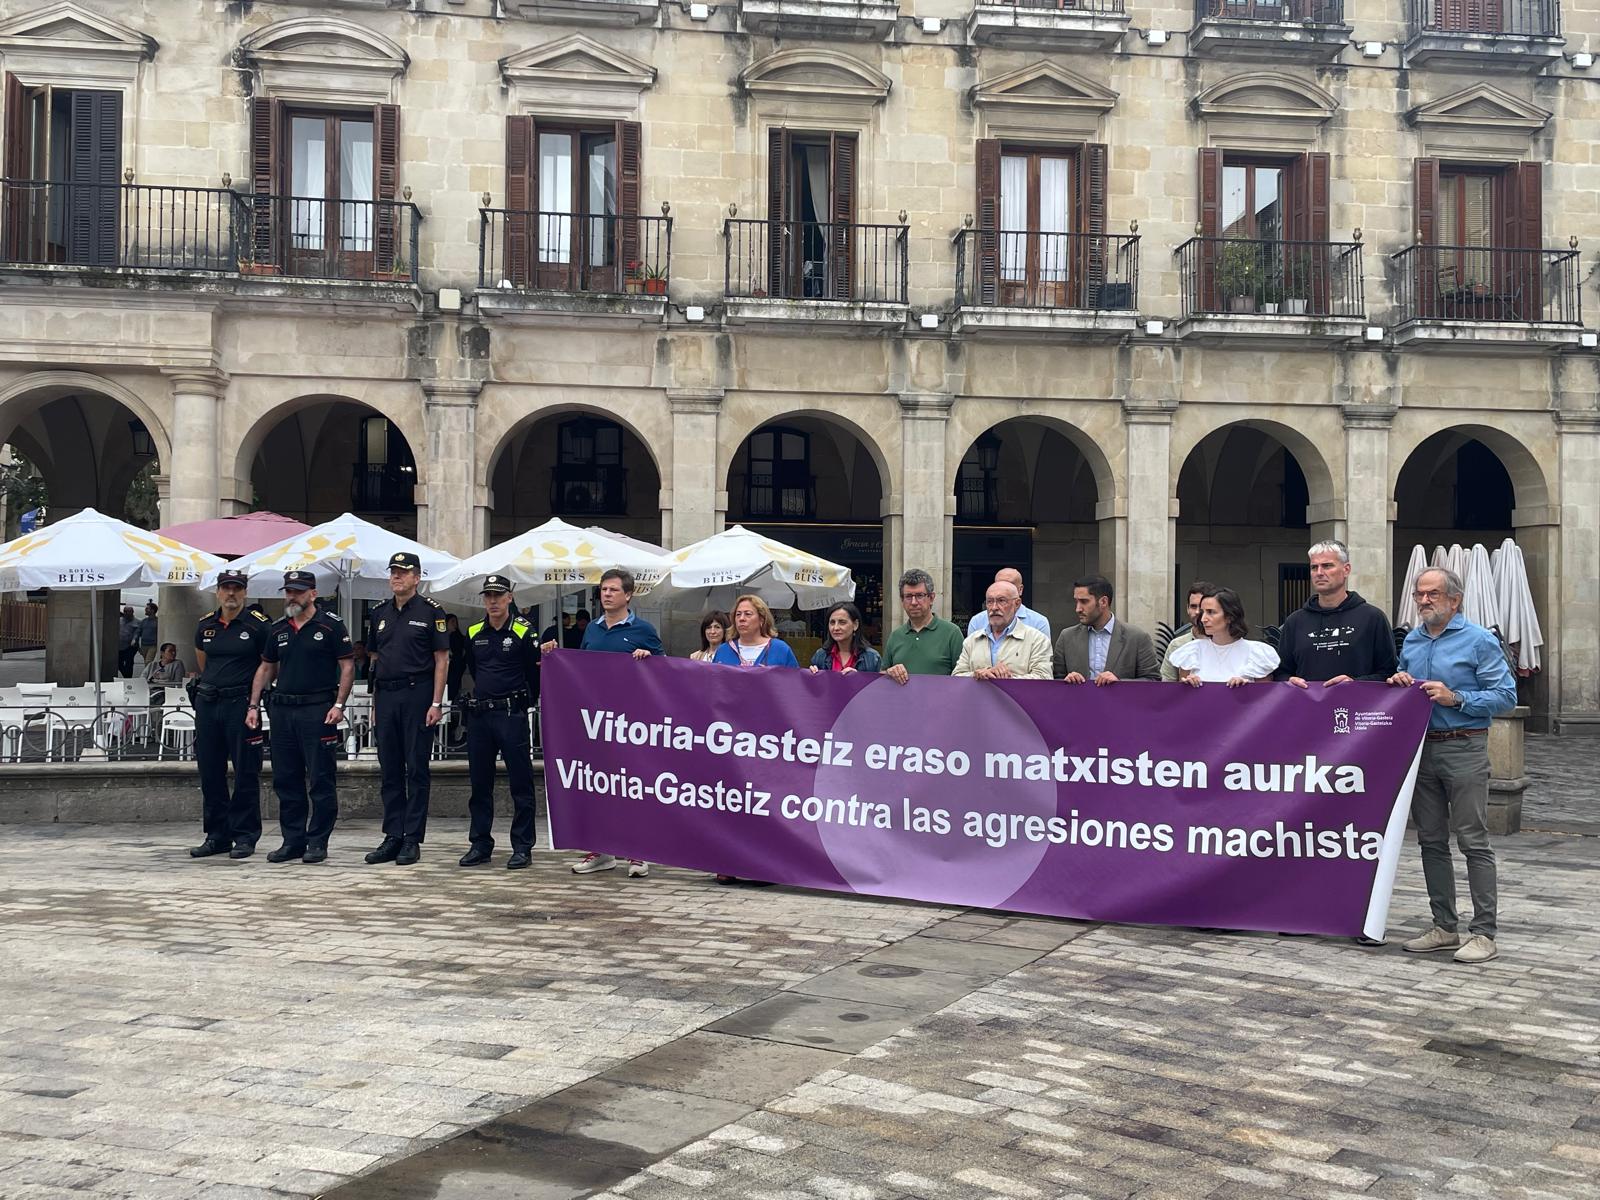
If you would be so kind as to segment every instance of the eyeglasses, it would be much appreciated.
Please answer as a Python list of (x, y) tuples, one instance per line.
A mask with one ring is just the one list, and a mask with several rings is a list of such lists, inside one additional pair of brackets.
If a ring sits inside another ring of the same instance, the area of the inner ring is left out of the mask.
[(1446, 594), (1443, 590), (1436, 589), (1430, 590), (1418, 590), (1413, 592), (1413, 599), (1419, 602), (1434, 599), (1440, 599), (1444, 598)]
[(902, 592), (901, 597), (903, 603), (914, 603), (932, 599), (932, 593), (924, 591), (919, 592)]
[(985, 599), (984, 603), (985, 609), (996, 608), (1005, 608), (1020, 602), (1015, 599), (991, 600)]

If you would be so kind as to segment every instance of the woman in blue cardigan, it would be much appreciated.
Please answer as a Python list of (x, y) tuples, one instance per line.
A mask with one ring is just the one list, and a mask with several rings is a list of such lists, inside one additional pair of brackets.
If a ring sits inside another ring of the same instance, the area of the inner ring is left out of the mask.
[(738, 598), (732, 611), (733, 624), (737, 635), (733, 641), (718, 646), (713, 662), (720, 664), (741, 667), (800, 667), (790, 647), (776, 635), (775, 623), (770, 609), (762, 597), (746, 593)]
[(810, 662), (810, 672), (815, 673), (877, 673), (880, 669), (880, 654), (867, 644), (861, 632), (862, 616), (857, 606), (849, 602), (840, 602), (832, 607), (827, 614), (828, 642), (816, 651)]

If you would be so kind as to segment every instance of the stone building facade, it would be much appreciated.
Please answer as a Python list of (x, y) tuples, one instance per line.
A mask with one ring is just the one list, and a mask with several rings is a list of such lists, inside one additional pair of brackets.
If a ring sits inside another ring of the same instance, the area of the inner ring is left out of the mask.
[(894, 620), (892, 580), (908, 565), (928, 567), (959, 616), (999, 564), (1023, 567), (1034, 606), (1067, 621), (1072, 578), (1096, 569), (1114, 579), (1125, 618), (1173, 621), (1184, 579), (1207, 576), (1238, 586), (1254, 621), (1270, 624), (1305, 596), (1304, 547), (1320, 535), (1348, 541), (1365, 594), (1391, 606), (1410, 545), (1517, 539), (1527, 557), (1548, 649), (1526, 697), (1555, 728), (1600, 731), (1600, 359), (1585, 326), (1600, 228), (1600, 84), (1588, 53), (1600, 27), (1600, 0), (717, 0), (0, 0), (0, 69), (6, 77), (0, 229), (0, 434), (43, 470), (55, 509), (120, 506), (133, 473), (154, 455), (168, 522), (265, 507), (312, 520), (353, 508), (463, 555), (555, 513), (677, 546), (743, 520), (852, 564), (880, 621)]

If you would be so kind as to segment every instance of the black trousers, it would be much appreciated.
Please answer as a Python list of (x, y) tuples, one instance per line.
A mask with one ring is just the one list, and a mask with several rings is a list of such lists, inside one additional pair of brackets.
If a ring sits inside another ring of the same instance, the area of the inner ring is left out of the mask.
[(119, 675), (124, 678), (132, 678), (134, 662), (138, 652), (136, 646), (129, 646), (119, 649), (117, 662)]
[(326, 702), (302, 705), (274, 704), (271, 709), (271, 753), (273, 784), (279, 805), (279, 818), (284, 842), (290, 846), (325, 845), (335, 825), (338, 810), (334, 750), (342, 740), (337, 727), (324, 724), (325, 717), (334, 700), (330, 694)]
[(425, 681), (419, 679), (412, 686), (389, 690), (379, 687), (374, 697), (374, 723), (381, 778), (384, 836), (420, 842), (424, 841), (431, 785), (430, 757), (435, 731), (424, 723), (433, 698), (431, 674)]
[(505, 761), (508, 786), (514, 807), (510, 834), (513, 851), (530, 851), (535, 843), (535, 786), (532, 768), (528, 716), (526, 712), (476, 711), (469, 714), (467, 730), (470, 789), (469, 808), (470, 821), (469, 838), (473, 846), (493, 847), (494, 791), (497, 755)]
[[(247, 744), (252, 733), (244, 724), (249, 698), (247, 691), (235, 697), (217, 700), (195, 699), (196, 738), (195, 753), (202, 795), (203, 830), (209, 839), (253, 846), (261, 835), (260, 787), (261, 747)], [(231, 795), (228, 784), (228, 767), (231, 762), (235, 776)]]

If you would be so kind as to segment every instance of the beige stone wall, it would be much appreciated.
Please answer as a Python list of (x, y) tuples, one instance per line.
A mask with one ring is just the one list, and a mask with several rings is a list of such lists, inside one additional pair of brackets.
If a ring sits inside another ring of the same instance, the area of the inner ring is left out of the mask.
[[(1581, 243), (1584, 305), (1595, 311), (1594, 250), (1600, 243), (1600, 75), (1560, 64), (1539, 77), (1399, 68), (1406, 31), (1399, 0), (1346, 0), (1354, 38), (1388, 44), (1378, 61), (1348, 51), (1334, 68), (1201, 61), (1186, 57), (1191, 1), (1129, 0), (1131, 31), (1118, 52), (1002, 51), (965, 45), (966, 0), (906, 0), (901, 14), (946, 19), (933, 35), (904, 18), (887, 42), (783, 41), (738, 32), (734, 3), (699, 25), (668, 4), (654, 26), (605, 30), (494, 16), (491, 0), (426, 0), (420, 11), (255, 0), (80, 0), (81, 6), (157, 39), (159, 50), (135, 68), (125, 110), (126, 160), (141, 183), (207, 185), (248, 180), (247, 96), (267, 81), (236, 59), (241, 44), (282, 21), (312, 17), (371, 30), (401, 49), (407, 62), (388, 89), (403, 111), (401, 180), (425, 216), (419, 259), (423, 295), (407, 303), (224, 285), (84, 287), (32, 276), (0, 292), (0, 433), (43, 388), (103, 387), (149, 425), (163, 456), (181, 464), (175, 504), (234, 511), (248, 503), (254, 458), (266, 432), (288, 412), (334, 396), (368, 405), (398, 423), (419, 460), (419, 529), (465, 554), (486, 542), (498, 458), (540, 418), (565, 411), (610, 414), (640, 438), (660, 479), (661, 537), (678, 544), (716, 529), (727, 512), (730, 470), (745, 436), (766, 422), (801, 413), (854, 435), (881, 478), (888, 574), (918, 563), (949, 579), (955, 471), (972, 440), (1003, 420), (1027, 416), (1067, 435), (1097, 480), (1096, 538), (1045, 536), (1038, 591), (1093, 565), (1113, 575), (1136, 622), (1170, 617), (1171, 572), (1187, 555), (1175, 523), (1178, 476), (1188, 453), (1211, 431), (1244, 420), (1270, 430), (1295, 454), (1311, 486), (1313, 532), (1338, 533), (1358, 548), (1365, 591), (1391, 594), (1393, 484), (1412, 449), (1441, 426), (1469, 426), (1503, 458), (1517, 488), (1516, 525), (1528, 551), (1553, 653), (1546, 681), (1552, 711), (1600, 714), (1600, 615), (1570, 575), (1596, 561), (1595, 413), (1600, 380), (1593, 354), (1482, 357), (1375, 350), (1196, 346), (1170, 338), (1180, 307), (1176, 248), (1194, 233), (1199, 146), (1249, 146), (1252, 133), (1196, 115), (1194, 99), (1222, 81), (1269, 73), (1316, 86), (1335, 101), (1331, 118), (1295, 136), (1332, 156), (1331, 226), (1338, 240), (1362, 229), (1368, 317), (1381, 326), (1393, 321), (1393, 254), (1412, 240), (1412, 162), (1438, 138), (1404, 114), (1482, 81), (1553, 116), (1504, 154), (1544, 162), (1545, 244)], [(669, 201), (674, 222), (672, 301), (710, 305), (707, 323), (609, 323), (578, 316), (526, 321), (475, 314), (480, 194), (503, 205), (505, 116), (592, 103), (643, 122), (645, 213)], [(947, 334), (956, 271), (951, 236), (974, 209), (974, 142), (1023, 124), (1036, 138), (1109, 144), (1109, 230), (1139, 224), (1141, 310), (1168, 323), (1167, 335), (1094, 345)], [(726, 215), (765, 216), (766, 128), (856, 129), (862, 140), (858, 218), (909, 227), (910, 309), (943, 314), (940, 330), (818, 331), (719, 324)], [(503, 78), (500, 62), (580, 34), (655, 71), (649, 87), (543, 88)], [(974, 87), (1042, 63), (1116, 96), (1105, 114), (1057, 108), (1029, 118), (972, 102)], [(823, 77), (845, 55), (888, 80), (888, 96), (874, 101), (740, 89), (740, 74), (774, 53), (800, 49), (823, 56), (788, 78)], [(1600, 0), (1563, 0), (1568, 51), (1600, 41)], [(214, 412), (215, 454), (186, 435), (175, 454), (174, 430)], [(440, 287), (467, 293), (461, 321), (441, 322), (429, 305)], [(206, 372), (221, 399), (209, 408), (175, 372)], [(482, 325), (488, 358), (475, 361), (449, 347)], [(40, 8), (39, 0), (0, 0), (0, 23)], [(1151, 48), (1137, 30), (1172, 30), (1166, 46)], [(64, 58), (62, 83), (89, 68)], [(1263, 121), (1263, 137), (1292, 126)]]

